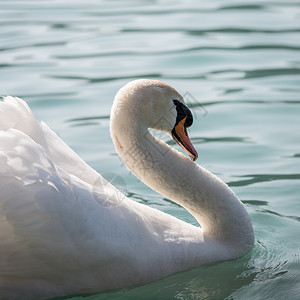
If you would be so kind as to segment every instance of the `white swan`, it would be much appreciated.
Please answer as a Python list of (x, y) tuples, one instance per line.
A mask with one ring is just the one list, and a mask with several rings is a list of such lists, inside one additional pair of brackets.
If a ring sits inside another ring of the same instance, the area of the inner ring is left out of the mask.
[(152, 188), (187, 209), (199, 222), (202, 228), (193, 226), (164, 213), (128, 199), (79, 158), (46, 124), (37, 122), (26, 103), (18, 98), (6, 97), (0, 105), (0, 299), (38, 299), (66, 295), (90, 293), (139, 285), (176, 272), (199, 266), (206, 263), (236, 258), (245, 254), (253, 245), (253, 232), (250, 219), (243, 205), (229, 187), (215, 176), (165, 143), (153, 137), (148, 131), (149, 127), (168, 132), (194, 160), (197, 154), (188, 137), (186, 128), (192, 124), (192, 116), (181, 95), (174, 89), (163, 82), (143, 79), (131, 82), (123, 87), (117, 94), (111, 111), (111, 134), (116, 150), (128, 168), (141, 180)]

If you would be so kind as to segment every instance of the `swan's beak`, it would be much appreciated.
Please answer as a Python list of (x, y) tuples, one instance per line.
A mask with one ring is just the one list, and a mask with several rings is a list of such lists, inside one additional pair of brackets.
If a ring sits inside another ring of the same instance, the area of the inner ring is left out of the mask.
[(187, 116), (179, 122), (173, 129), (172, 132), (172, 136), (173, 138), (179, 145), (190, 157), (194, 162), (198, 157), (198, 154), (191, 142), (188, 135), (185, 125), (185, 123)]

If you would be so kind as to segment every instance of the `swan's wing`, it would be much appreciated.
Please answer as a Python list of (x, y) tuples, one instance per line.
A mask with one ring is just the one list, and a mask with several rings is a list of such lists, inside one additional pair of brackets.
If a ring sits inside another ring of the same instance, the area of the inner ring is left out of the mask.
[[(107, 211), (115, 199), (112, 195), (117, 193), (119, 197), (125, 197), (87, 165), (44, 124), (39, 124), (34, 117), (25, 102), (18, 98), (8, 97), (4, 102), (0, 102), (0, 277), (18, 277), (34, 275), (44, 278), (40, 272), (44, 274), (48, 269), (53, 271), (53, 278), (59, 274), (59, 270), (62, 265), (78, 267), (79, 263), (86, 267), (110, 256), (104, 251), (99, 255), (98, 251), (101, 247), (101, 237), (110, 236), (103, 232), (112, 217), (113, 210)], [(93, 178), (97, 178), (98, 187), (93, 185)], [(62, 264), (61, 259), (69, 260)], [(106, 242), (106, 246), (111, 245)]]
[(54, 163), (66, 172), (75, 176), (90, 184), (94, 184), (100, 175), (83, 161), (76, 153), (72, 150), (43, 122), (39, 123), (35, 118), (27, 103), (20, 98), (8, 96), (3, 98), (5, 100), (0, 102), (0, 130), (6, 131), (11, 128), (17, 129), (23, 132), (36, 142), (41, 145)]
[[(61, 222), (68, 222), (69, 215), (66, 206), (72, 199), (72, 192), (67, 182), (63, 180), (42, 147), (36, 143), (23, 132), (13, 129), (6, 131), (0, 131), (0, 216), (1, 220), (0, 237), (1, 242), (0, 253), (0, 277), (17, 276), (30, 277), (30, 272), (36, 277), (42, 269), (41, 264), (47, 269), (48, 262), (53, 264), (55, 253), (60, 249), (69, 250), (71, 255), (75, 250), (68, 249), (71, 245), (68, 240), (68, 235), (64, 232), (66, 225)], [(47, 261), (42, 262), (41, 253), (47, 249)], [(63, 243), (63, 247), (59, 247), (57, 243)]]
[[(98, 264), (98, 271), (107, 260), (114, 257), (114, 247), (115, 239), (121, 238), (122, 231), (128, 224), (122, 224), (122, 211), (110, 209), (108, 196), (103, 193), (99, 199), (95, 199), (93, 188), (76, 177), (68, 174), (54, 165), (44, 149), (24, 133), (16, 129), (10, 129), (6, 131), (0, 131), (0, 242), (0, 291), (1, 289), (1, 278), (39, 278), (55, 280), (62, 278), (70, 277), (74, 270), (82, 270), (83, 273)], [(115, 224), (109, 225), (112, 220), (121, 220)], [(113, 235), (112, 230), (116, 230), (117, 234)], [(102, 205), (98, 204), (102, 201)]]

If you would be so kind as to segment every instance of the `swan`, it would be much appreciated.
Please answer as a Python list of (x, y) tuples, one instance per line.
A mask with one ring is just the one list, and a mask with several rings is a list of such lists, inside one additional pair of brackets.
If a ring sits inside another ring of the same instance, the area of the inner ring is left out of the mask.
[[(110, 132), (116, 151), (129, 170), (139, 179), (154, 190), (182, 206), (193, 215), (202, 227), (191, 225), (167, 214), (129, 199), (88, 165), (59, 138), (45, 123), (37, 121), (25, 101), (8, 95), (0, 104), (0, 299), (44, 299), (61, 296), (91, 293), (140, 285), (172, 274), (208, 263), (241, 257), (252, 248), (254, 241), (252, 225), (246, 209), (231, 189), (217, 177), (195, 162), (198, 155), (188, 136), (187, 129), (193, 122), (193, 118), (181, 95), (171, 86), (156, 80), (140, 79), (128, 83), (118, 91), (112, 106), (110, 122)], [(188, 157), (152, 135), (149, 128), (166, 132), (184, 149)]]

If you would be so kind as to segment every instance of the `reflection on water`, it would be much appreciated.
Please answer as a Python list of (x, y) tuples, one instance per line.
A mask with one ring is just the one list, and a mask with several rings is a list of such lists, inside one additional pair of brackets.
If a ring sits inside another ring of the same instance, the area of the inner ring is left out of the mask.
[(248, 179), (237, 181), (233, 181), (228, 183), (229, 186), (239, 186), (248, 185), (256, 183), (259, 183), (267, 181), (282, 180), (299, 180), (300, 178), (300, 174), (255, 174), (251, 175), (247, 175), (239, 176), (240, 177), (250, 177), (250, 179)]
[[(91, 296), (86, 299), (296, 299), (299, 295), (299, 178), (299, 171), (300, 57), (300, 11), (299, 0), (262, 2), (255, 0), (245, 3), (234, 0), (194, 1), (65, 1), (0, 1), (0, 94), (10, 94), (26, 98), (38, 118), (45, 121), (96, 170), (103, 174), (113, 171), (126, 182), (126, 195), (137, 201), (160, 209), (193, 224), (195, 220), (182, 208), (150, 190), (129, 173), (116, 156), (109, 134), (109, 113), (114, 96), (120, 87), (130, 80), (145, 77), (164, 80), (174, 86), (183, 94), (194, 115), (194, 124), (188, 131), (199, 153), (198, 161), (229, 184), (240, 197), (250, 213), (256, 237), (256, 245), (249, 254), (238, 260), (212, 265), (174, 275), (138, 288)], [(177, 147), (169, 138), (158, 135), (173, 147)]]

